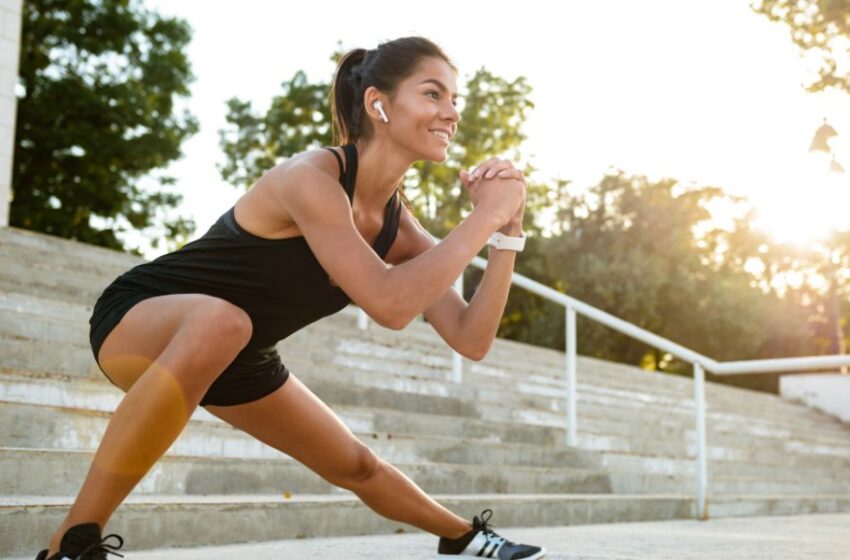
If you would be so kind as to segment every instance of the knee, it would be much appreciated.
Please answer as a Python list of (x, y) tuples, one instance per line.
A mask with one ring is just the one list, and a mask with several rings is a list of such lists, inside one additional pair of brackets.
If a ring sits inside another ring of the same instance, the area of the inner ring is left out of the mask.
[(221, 299), (214, 298), (195, 313), (192, 318), (196, 326), (205, 331), (205, 343), (213, 342), (217, 348), (235, 346), (239, 351), (247, 345), (253, 333), (253, 325), (249, 315), (239, 307)]
[(369, 448), (361, 443), (358, 443), (352, 453), (352, 458), (343, 472), (337, 473), (337, 479), (334, 483), (338, 486), (345, 488), (350, 488), (367, 481), (374, 477), (380, 470), (383, 463), (381, 459)]

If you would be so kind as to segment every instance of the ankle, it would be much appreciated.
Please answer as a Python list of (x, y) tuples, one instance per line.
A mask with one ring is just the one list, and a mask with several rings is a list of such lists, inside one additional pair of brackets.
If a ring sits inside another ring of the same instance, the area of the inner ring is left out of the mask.
[[(77, 522), (68, 523), (67, 521), (61, 525), (57, 531), (52, 537), (49, 544), (47, 558), (49, 558), (60, 551), (62, 539), (68, 530), (79, 523)], [(99, 522), (98, 525), (102, 531), (102, 527)]]
[(66, 529), (62, 528), (59, 533), (53, 536), (50, 541), (46, 558), (51, 558), (52, 556), (60, 551), (60, 546), (62, 537)]
[(473, 528), (471, 524), (467, 522), (464, 522), (464, 525), (457, 529), (457, 530), (461, 532), (456, 532), (454, 533), (443, 537), (450, 540), (456, 540), (464, 536), (470, 532)]

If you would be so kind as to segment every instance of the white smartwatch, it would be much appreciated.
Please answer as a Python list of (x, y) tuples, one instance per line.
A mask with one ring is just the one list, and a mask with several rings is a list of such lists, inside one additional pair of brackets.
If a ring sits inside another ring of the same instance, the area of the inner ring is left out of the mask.
[(523, 233), (521, 237), (514, 237), (505, 235), (499, 232), (495, 232), (488, 241), (488, 245), (489, 245), (498, 249), (511, 250), (517, 252), (523, 251), (526, 239), (526, 235)]

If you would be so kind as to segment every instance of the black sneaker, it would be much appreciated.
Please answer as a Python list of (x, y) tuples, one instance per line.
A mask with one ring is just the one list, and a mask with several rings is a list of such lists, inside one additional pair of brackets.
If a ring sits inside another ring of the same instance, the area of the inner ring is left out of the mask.
[(499, 560), (536, 560), (545, 557), (546, 550), (540, 547), (514, 543), (503, 538), (493, 531), (486, 523), (492, 515), (492, 510), (487, 509), (482, 512), (480, 520), (476, 515), (473, 519), (473, 529), (465, 535), (456, 539), (440, 538), (437, 559), (451, 559), (472, 557), (477, 558), (495, 558)]
[[(112, 554), (123, 558), (123, 555), (110, 551), (120, 549), (123, 545), (123, 540), (118, 534), (111, 534), (101, 539), (101, 532), (98, 524), (93, 522), (73, 526), (66, 531), (61, 540), (59, 552), (47, 559), (48, 549), (43, 549), (38, 555), (36, 560), (106, 560), (107, 554)], [(104, 543), (111, 537), (116, 537), (119, 541), (117, 546)]]

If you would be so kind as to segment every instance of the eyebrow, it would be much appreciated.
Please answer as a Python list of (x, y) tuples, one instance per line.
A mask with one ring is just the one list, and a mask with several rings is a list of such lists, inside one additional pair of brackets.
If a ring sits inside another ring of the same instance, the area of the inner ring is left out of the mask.
[[(448, 92), (448, 88), (443, 83), (436, 79), (432, 78), (429, 78), (424, 80), (419, 84), (432, 83), (444, 92)], [(458, 94), (456, 92), (452, 94), (452, 98), (459, 98)]]

